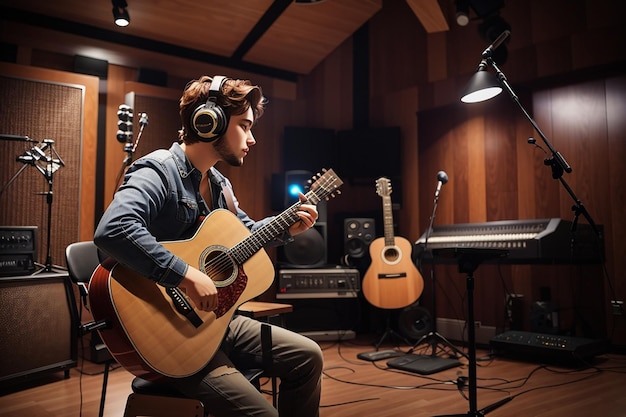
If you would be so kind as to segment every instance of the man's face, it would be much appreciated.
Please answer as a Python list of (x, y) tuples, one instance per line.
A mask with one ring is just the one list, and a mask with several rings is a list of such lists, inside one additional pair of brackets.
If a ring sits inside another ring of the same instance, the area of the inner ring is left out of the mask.
[(254, 137), (251, 130), (254, 120), (253, 112), (250, 107), (246, 112), (240, 115), (231, 116), (227, 129), (223, 136), (215, 142), (215, 148), (218, 152), (222, 160), (232, 166), (239, 166), (243, 165), (243, 159), (248, 154), (250, 147), (256, 144)]

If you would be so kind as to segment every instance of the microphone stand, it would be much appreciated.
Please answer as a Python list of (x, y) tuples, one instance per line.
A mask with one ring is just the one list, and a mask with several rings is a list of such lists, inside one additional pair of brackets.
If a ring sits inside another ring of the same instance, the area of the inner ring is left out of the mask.
[[(132, 142), (132, 136), (126, 142), (124, 147), (124, 151), (128, 154), (123, 161), (121, 166), (120, 171), (116, 180), (116, 186), (115, 191), (121, 185), (121, 181), (124, 174), (127, 169), (133, 161), (133, 156), (139, 143), (142, 134), (145, 126), (148, 124), (148, 117), (147, 113), (142, 113), (139, 123), (140, 129), (134, 144)], [(132, 135), (132, 131), (129, 133)]]
[(571, 173), (572, 169), (563, 156), (555, 150), (535, 121), (526, 110), (521, 103), (518, 97), (509, 84), (507, 78), (494, 61), (490, 53), (484, 52), (483, 57), (487, 64), (493, 68), (496, 74), (499, 83), (508, 93), (524, 114), (549, 150), (551, 157), (545, 159), (544, 164), (551, 167), (553, 179), (558, 179), (575, 203), (572, 207), (574, 214), (572, 233), (573, 233), (579, 217), (581, 213), (586, 219), (598, 238), (601, 239), (601, 233), (580, 199), (578, 199), (571, 188), (562, 176), (564, 172)]
[[(50, 139), (44, 139), (43, 149), (35, 146), (23, 156), (17, 158), (18, 161), (33, 165), (45, 178), (48, 184), (48, 192), (37, 193), (41, 195), (46, 195), (47, 211), (47, 252), (45, 265), (43, 271), (52, 272), (51, 239), (52, 208), (53, 198), (53, 175), (55, 171), (61, 167), (65, 166), (64, 162), (54, 148), (54, 140)], [(47, 147), (49, 150), (49, 156), (46, 156), (44, 151)], [(45, 168), (41, 166), (40, 162), (45, 163)], [(18, 174), (22, 171), (21, 169)]]
[[(430, 274), (431, 282), (431, 292), (432, 314), (433, 319), (432, 330), (427, 334), (421, 337), (409, 350), (406, 354), (412, 354), (417, 347), (423, 343), (428, 343), (432, 350), (431, 356), (435, 357), (437, 351), (436, 347), (440, 343), (449, 348), (454, 352), (456, 357), (462, 356), (466, 358), (469, 357), (467, 355), (455, 346), (443, 336), (437, 332), (436, 297), (436, 283), (434, 269), (434, 258), (431, 251), (430, 261), (432, 261)], [(434, 198), (433, 209), (428, 228), (426, 231), (423, 250), (421, 254), (423, 256), (428, 253), (428, 240), (432, 231), (438, 205), (439, 193), (436, 193)], [(421, 259), (418, 257), (418, 268), (421, 272)]]

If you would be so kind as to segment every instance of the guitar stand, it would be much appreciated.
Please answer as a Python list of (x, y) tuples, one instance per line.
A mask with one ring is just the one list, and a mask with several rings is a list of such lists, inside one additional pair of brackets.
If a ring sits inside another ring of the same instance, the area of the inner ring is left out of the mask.
[(437, 254), (443, 257), (452, 257), (457, 259), (459, 272), (466, 273), (466, 278), (468, 309), (468, 354), (469, 364), (468, 368), (469, 410), (466, 414), (457, 414), (435, 417), (459, 417), (464, 416), (475, 417), (482, 416), (506, 403), (510, 401), (512, 397), (507, 397), (480, 410), (477, 409), (477, 385), (475, 331), (474, 322), (474, 300), (473, 295), (475, 283), (473, 273), (482, 262), (490, 259), (506, 257), (509, 252), (505, 250), (489, 249), (463, 248), (454, 248), (437, 250)]
[(378, 351), (380, 346), (387, 338), (391, 336), (403, 341), (408, 345), (412, 344), (403, 336), (397, 333), (391, 326), (391, 316), (390, 312), (387, 312), (386, 317), (386, 326), (384, 332), (378, 341), (375, 345), (375, 350)]

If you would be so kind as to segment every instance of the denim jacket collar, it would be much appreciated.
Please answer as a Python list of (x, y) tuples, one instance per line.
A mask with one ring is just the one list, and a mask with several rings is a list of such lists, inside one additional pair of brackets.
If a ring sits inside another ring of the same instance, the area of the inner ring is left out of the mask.
[(174, 161), (176, 165), (181, 178), (186, 178), (190, 175), (196, 172), (201, 176), (202, 174), (192, 165), (179, 143), (176, 142), (172, 144), (169, 150), (174, 157)]

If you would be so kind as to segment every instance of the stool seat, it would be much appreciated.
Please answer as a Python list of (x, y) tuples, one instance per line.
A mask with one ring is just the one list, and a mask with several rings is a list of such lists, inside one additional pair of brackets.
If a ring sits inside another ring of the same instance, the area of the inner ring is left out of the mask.
[(132, 380), (131, 385), (132, 391), (137, 394), (150, 395), (185, 398), (185, 396), (176, 389), (171, 383), (165, 382), (155, 382), (143, 379), (144, 378), (136, 377)]

